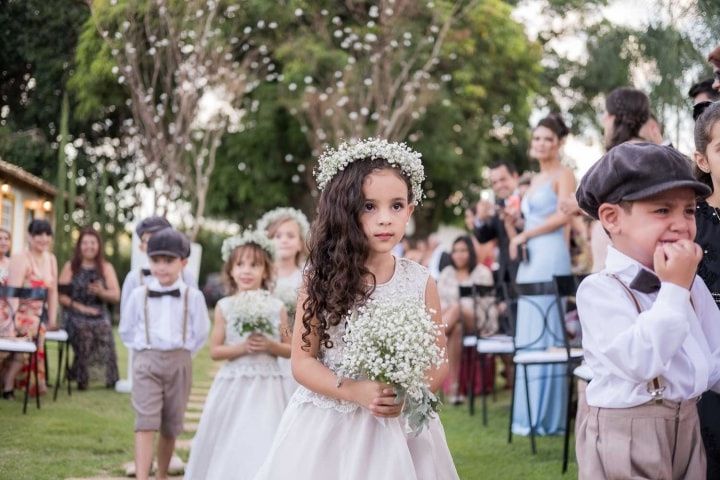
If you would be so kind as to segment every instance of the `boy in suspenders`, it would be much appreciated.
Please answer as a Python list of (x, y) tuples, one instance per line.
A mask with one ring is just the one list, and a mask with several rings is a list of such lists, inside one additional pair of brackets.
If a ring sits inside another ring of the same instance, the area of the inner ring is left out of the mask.
[(612, 149), (586, 173), (576, 194), (580, 207), (600, 222), (611, 238), (605, 269), (587, 278), (579, 287), (576, 298), (582, 327), (585, 360), (595, 375), (585, 391), (588, 409), (577, 425), (576, 448), (580, 479), (704, 479), (706, 459), (700, 431), (696, 405), (698, 397), (709, 389), (720, 392), (720, 313), (702, 279), (694, 275), (703, 252), (695, 242), (695, 198), (710, 194), (709, 188), (693, 178), (690, 161), (673, 148), (646, 143), (625, 143)]
[(152, 462), (155, 431), (160, 431), (157, 456), (158, 469), (156, 478), (166, 478), (169, 464), (176, 438), (182, 432), (184, 415), (191, 387), (191, 356), (199, 350), (208, 337), (209, 321), (206, 304), (201, 292), (183, 282), (181, 275), (189, 254), (189, 243), (183, 234), (166, 227), (154, 234), (148, 243), (147, 248), (152, 275), (145, 284), (135, 288), (123, 306), (119, 331), (123, 343), (133, 351), (133, 367), (132, 404), (136, 413), (135, 432), (135, 456), (136, 478), (148, 479)]
[[(139, 248), (142, 252), (147, 253), (147, 245), (149, 240), (155, 232), (171, 227), (170, 223), (163, 217), (157, 216), (152, 216), (144, 219), (137, 225), (135, 231), (140, 241)], [(138, 270), (131, 270), (127, 275), (123, 283), (121, 297), (121, 308), (127, 301), (130, 295), (137, 286), (144, 285), (151, 277), (151, 273), (149, 268), (142, 268)]]

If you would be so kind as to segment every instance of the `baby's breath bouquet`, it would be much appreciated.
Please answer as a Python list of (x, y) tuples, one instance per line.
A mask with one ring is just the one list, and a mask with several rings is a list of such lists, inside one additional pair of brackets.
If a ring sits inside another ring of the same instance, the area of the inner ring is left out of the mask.
[(353, 378), (362, 377), (392, 385), (404, 401), (403, 414), (410, 428), (417, 436), (437, 409), (439, 401), (428, 387), (425, 376), (428, 369), (434, 366), (440, 366), (444, 360), (444, 352), (436, 345), (436, 339), (442, 332), (432, 319), (425, 305), (420, 299), (408, 298), (396, 298), (391, 300), (372, 300), (352, 314), (348, 321), (344, 337), (345, 347), (340, 368), (341, 376)]
[(228, 322), (232, 322), (233, 326), (240, 336), (250, 333), (262, 333), (271, 336), (275, 335), (275, 328), (272, 321), (274, 312), (273, 307), (273, 299), (267, 291), (261, 290), (248, 291), (241, 292), (236, 295), (235, 303), (232, 309)]
[(298, 296), (297, 289), (290, 286), (278, 286), (272, 294), (282, 302), (287, 312), (288, 321), (288, 325), (291, 331), (296, 311), (296, 307)]

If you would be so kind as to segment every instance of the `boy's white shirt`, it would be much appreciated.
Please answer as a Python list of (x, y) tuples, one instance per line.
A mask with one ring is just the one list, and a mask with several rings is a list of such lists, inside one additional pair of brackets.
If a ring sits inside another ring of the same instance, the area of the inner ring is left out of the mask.
[[(141, 350), (149, 348), (157, 350), (170, 350), (183, 348), (195, 353), (200, 349), (208, 337), (210, 324), (207, 307), (202, 293), (195, 288), (189, 287), (180, 278), (171, 286), (162, 287), (155, 277), (148, 277), (147, 288), (156, 291), (180, 290), (181, 297), (165, 296), (148, 299), (148, 323), (151, 346), (147, 344), (145, 328), (145, 305), (146, 286), (135, 287), (122, 308), (119, 334), (126, 347), (133, 350)], [(185, 342), (182, 335), (184, 301), (183, 297), (188, 289), (188, 319)]]
[[(648, 390), (648, 382), (659, 376), (665, 388), (662, 398), (673, 401), (692, 399), (710, 389), (720, 392), (720, 312), (702, 279), (696, 275), (691, 291), (668, 282), (662, 282), (659, 292), (647, 294), (632, 290), (644, 312), (640, 316), (627, 291), (610, 274), (615, 274), (628, 286), (642, 265), (611, 246), (608, 251), (605, 269), (586, 278), (579, 287), (576, 298), (583, 335), (584, 358), (594, 375), (586, 390), (587, 403), (592, 407), (623, 408), (637, 406), (652, 400)], [(694, 309), (690, 302), (691, 294)]]

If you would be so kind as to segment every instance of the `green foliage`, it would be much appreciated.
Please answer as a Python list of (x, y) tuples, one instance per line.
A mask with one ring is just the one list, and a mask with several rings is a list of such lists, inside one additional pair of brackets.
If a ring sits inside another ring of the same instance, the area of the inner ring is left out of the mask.
[(277, 100), (279, 85), (266, 83), (253, 93), (252, 99), (260, 102), (260, 108), (254, 115), (250, 128), (241, 133), (226, 135), (218, 153), (217, 164), (210, 181), (212, 188), (208, 200), (207, 212), (211, 215), (220, 216), (237, 222), (242, 225), (252, 224), (264, 212), (274, 207), (292, 205), (303, 208), (308, 214), (311, 206), (307, 190), (301, 180), (304, 168), (311, 168), (309, 160), (310, 156), (306, 140), (297, 122)]
[(209, 231), (200, 229), (195, 241), (202, 246), (202, 255), (201, 260), (200, 273), (198, 281), (198, 285), (201, 287), (205, 284), (208, 274), (219, 272), (221, 271), (224, 263), (220, 254), (223, 241), (225, 237)]

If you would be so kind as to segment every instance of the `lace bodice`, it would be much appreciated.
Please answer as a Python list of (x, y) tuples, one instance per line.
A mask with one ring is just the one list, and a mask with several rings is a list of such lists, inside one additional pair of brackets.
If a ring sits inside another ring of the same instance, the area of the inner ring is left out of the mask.
[[(256, 376), (279, 376), (283, 375), (278, 366), (276, 357), (268, 354), (256, 353), (242, 356), (226, 362), (217, 375), (221, 377)], [(236, 311), (243, 308), (243, 302), (235, 296), (231, 296), (220, 299), (215, 307), (220, 309), (226, 321), (225, 330), (225, 345), (233, 345), (246, 340), (249, 334), (240, 335), (231, 319)], [(269, 309), (272, 313), (271, 319), (275, 332), (280, 332), (280, 312), (283, 305), (281, 301), (268, 295)], [(279, 341), (279, 333), (275, 333), (274, 339)]]
[[(410, 260), (402, 258), (396, 258), (394, 274), (388, 282), (377, 285), (370, 299), (391, 299), (401, 297), (405, 298), (409, 297), (416, 298), (424, 302), (425, 298), (425, 293), (429, 272), (426, 268)], [(320, 347), (319, 360), (333, 372), (337, 372), (338, 366), (342, 361), (344, 348), (343, 336), (345, 331), (345, 322), (341, 322), (336, 326), (330, 327), (327, 332), (334, 347), (328, 349), (323, 346)], [(336, 400), (316, 393), (306, 389), (301, 386), (290, 402), (311, 402), (322, 408), (333, 408), (342, 412), (351, 412), (359, 405), (353, 403)]]

